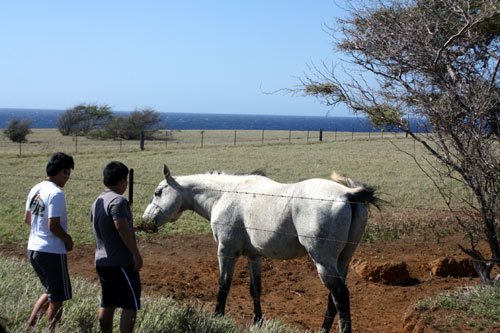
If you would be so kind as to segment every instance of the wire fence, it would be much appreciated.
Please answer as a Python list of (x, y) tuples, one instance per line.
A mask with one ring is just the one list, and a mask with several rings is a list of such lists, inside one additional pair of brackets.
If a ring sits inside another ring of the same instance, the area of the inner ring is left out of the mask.
[[(338, 203), (359, 204), (359, 202), (340, 199), (335, 199), (322, 197), (286, 195), (275, 193), (269, 193), (211, 188), (210, 191), (239, 196), (262, 197), (278, 199), (310, 201)], [(152, 190), (150, 195), (153, 196), (153, 190), (157, 188), (158, 184), (154, 183), (142, 182), (135, 181), (135, 170), (130, 168), (128, 192), (127, 194), (130, 203), (133, 207), (134, 201), (134, 191), (139, 186), (145, 186)], [(398, 209), (409, 211), (436, 212), (446, 213), (450, 212), (448, 208), (444, 208), (423, 206), (412, 206), (405, 207), (399, 206)], [(282, 233), (289, 236), (314, 237), (306, 235), (301, 235), (284, 232), (265, 229), (242, 226), (234, 226), (228, 223), (221, 224), (215, 223), (221, 225), (227, 225), (236, 228), (266, 232)], [(72, 177), (70, 181), (75, 182), (96, 183), (96, 195), (98, 195), (102, 189), (102, 180), (81, 178)], [(14, 178), (40, 179), (40, 175), (21, 175), (9, 173), (0, 173), (0, 177), (11, 179)], [(17, 197), (7, 196), (3, 193), (0, 197), (3, 200), (11, 200), (15, 202), (26, 200), (26, 196), (20, 195)], [(90, 209), (90, 205), (76, 202), (69, 202), (67, 206), (72, 206), (86, 208)], [(346, 240), (340, 240), (324, 238), (317, 238), (320, 240), (335, 242), (341, 242), (346, 243)], [(134, 211), (134, 218), (138, 220), (142, 219), (142, 214)], [(240, 200), (247, 200), (247, 198), (243, 198)]]
[[(292, 231), (274, 230), (243, 225), (237, 225), (230, 222), (225, 223), (219, 222), (212, 222), (213, 225), (240, 230), (245, 232), (254, 231), (269, 233), (277, 233), (289, 237), (293, 237), (314, 239), (323, 242), (333, 242), (345, 244), (357, 244), (357, 242), (351, 242), (346, 239), (337, 239), (297, 233)], [(213, 191), (223, 193), (228, 193), (237, 196), (262, 196), (268, 198), (279, 198), (289, 200), (300, 200), (330, 202), (340, 202), (353, 203), (349, 201), (334, 199), (303, 196), (292, 196), (273, 193), (264, 193), (245, 191), (226, 190), (214, 188)], [(143, 186), (155, 190), (158, 184), (143, 182), (136, 182), (134, 178), (136, 172), (131, 169), (131, 176), (129, 180), (129, 189), (128, 196), (133, 205), (134, 191), (139, 186)], [(96, 184), (96, 188), (102, 187), (101, 180), (80, 178), (74, 178), (70, 179), (74, 182), (83, 182), (86, 184)], [(2, 194), (0, 197), (3, 202), (9, 201), (24, 205), (25, 196), (13, 197), (8, 197)], [(7, 173), (0, 173), (0, 177), (28, 179), (39, 178), (39, 176), (33, 175), (29, 176)], [(342, 274), (332, 274), (332, 272), (318, 272), (317, 274), (322, 277), (339, 279), (345, 281), (346, 277)], [(448, 212), (448, 210), (436, 208), (422, 207), (399, 207), (405, 209)], [(76, 202), (69, 202), (68, 207), (79, 206), (85, 208), (90, 212), (90, 205)], [(234, 256), (217, 254), (218, 258), (237, 261), (240, 257)], [(260, 264), (262, 261), (251, 258), (246, 259), (251, 264)], [(142, 217), (142, 213), (134, 212), (134, 218), (139, 221)], [(485, 260), (486, 263), (491, 263), (491, 260)], [(219, 290), (223, 292), (229, 292), (229, 290)], [(95, 191), (99, 193), (99, 188)], [(260, 300), (255, 297), (254, 300)]]
[(32, 135), (28, 136), (28, 142), (22, 143), (10, 142), (6, 137), (0, 138), (0, 153), (28, 154), (59, 150), (78, 153), (101, 152), (132, 152), (144, 150), (151, 151), (162, 151), (183, 148), (194, 148), (267, 145), (306, 144), (341, 141), (374, 140), (405, 138), (407, 134), (399, 132), (367, 132), (312, 131), (251, 130), (173, 130), (156, 132), (153, 139), (147, 139), (141, 144), (141, 140), (127, 140), (119, 139), (99, 140), (91, 137), (75, 136), (62, 136), (56, 129), (34, 129)]

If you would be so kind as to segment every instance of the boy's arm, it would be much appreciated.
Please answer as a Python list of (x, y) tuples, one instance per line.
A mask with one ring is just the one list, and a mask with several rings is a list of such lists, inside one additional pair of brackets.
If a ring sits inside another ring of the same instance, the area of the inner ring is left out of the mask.
[(30, 226), (31, 226), (31, 212), (29, 211), (25, 211), (24, 219), (24, 223), (25, 223)]
[(114, 225), (120, 236), (122, 240), (133, 256), (134, 264), (134, 268), (137, 272), (142, 267), (143, 261), (138, 249), (135, 239), (132, 232), (130, 228), (128, 219), (125, 218), (121, 219), (114, 220)]
[(73, 243), (72, 238), (69, 234), (64, 231), (60, 224), (60, 217), (56, 217), (52, 218), (49, 218), (48, 221), (49, 230), (57, 237), (61, 239), (64, 243), (67, 251), (71, 251), (73, 247)]

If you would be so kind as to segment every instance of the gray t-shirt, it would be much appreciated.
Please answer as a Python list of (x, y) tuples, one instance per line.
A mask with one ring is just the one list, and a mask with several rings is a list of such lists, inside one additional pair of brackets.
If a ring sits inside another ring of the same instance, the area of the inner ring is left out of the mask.
[(133, 218), (129, 203), (124, 197), (112, 191), (104, 191), (96, 200), (93, 204), (91, 210), (91, 219), (93, 226), (96, 246), (95, 259), (96, 266), (122, 266), (134, 264), (132, 254), (123, 242), (114, 224), (114, 220), (123, 219), (128, 219), (130, 228), (135, 238), (135, 234), (133, 226)]

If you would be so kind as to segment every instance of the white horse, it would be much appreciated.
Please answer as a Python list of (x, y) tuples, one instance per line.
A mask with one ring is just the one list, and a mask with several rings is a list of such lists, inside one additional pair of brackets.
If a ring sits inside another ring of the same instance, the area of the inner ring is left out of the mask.
[(263, 316), (260, 303), (261, 289), (261, 258), (290, 259), (309, 254), (316, 266), (320, 279), (330, 292), (328, 299), (328, 307), (322, 327), (323, 331), (329, 331), (337, 311), (339, 315), (339, 325), (341, 332), (351, 332), (349, 293), (345, 281), (349, 263), (362, 236), (367, 220), (367, 206), (377, 202), (373, 189), (354, 183), (351, 179), (332, 175), (333, 180), (311, 179), (292, 184), (281, 184), (259, 174), (235, 175), (216, 173), (172, 177), (169, 170), (165, 164), (164, 177), (155, 191), (154, 197), (142, 216), (146, 219), (154, 219), (157, 226), (177, 220), (185, 210), (192, 210), (210, 221), (213, 234), (218, 245), (219, 268), (220, 272), (216, 310), (216, 314), (223, 314), (234, 271), (236, 259), (240, 256), (247, 256), (250, 279), (250, 292), (254, 300), (254, 321), (259, 322)]

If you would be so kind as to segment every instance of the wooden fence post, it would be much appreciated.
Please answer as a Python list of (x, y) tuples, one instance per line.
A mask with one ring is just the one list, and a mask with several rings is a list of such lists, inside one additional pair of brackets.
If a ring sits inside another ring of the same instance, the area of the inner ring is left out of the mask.
[(201, 148), (203, 148), (204, 138), (204, 132), (202, 129), (201, 134)]
[(264, 128), (262, 131), (262, 144), (264, 144)]
[(236, 146), (236, 140), (237, 132), (235, 129), (234, 134), (234, 146)]
[(320, 129), (319, 140), (321, 143), (323, 140), (323, 129)]
[(140, 139), (140, 150), (143, 151), (144, 149), (144, 130), (141, 130)]
[(133, 203), (133, 199), (134, 181), (134, 170), (132, 167), (129, 171), (129, 185), (128, 183), (129, 191), (129, 204), (132, 205)]
[(291, 130), (289, 130), (289, 144), (291, 144)]

